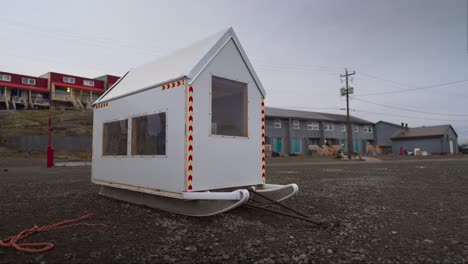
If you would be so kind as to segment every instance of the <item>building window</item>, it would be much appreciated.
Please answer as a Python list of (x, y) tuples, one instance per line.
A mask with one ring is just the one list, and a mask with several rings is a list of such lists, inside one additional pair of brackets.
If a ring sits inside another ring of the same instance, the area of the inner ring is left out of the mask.
[(212, 76), (211, 113), (211, 133), (214, 135), (236, 136), (247, 137), (248, 135), (248, 109), (247, 84), (223, 78)]
[(344, 124), (343, 123), (341, 130), (342, 132), (346, 132), (346, 126), (348, 125)]
[(93, 103), (102, 95), (94, 94), (94, 92), (91, 96), (91, 99)]
[(83, 83), (85, 86), (89, 86), (94, 87), (94, 81), (90, 80), (84, 80)]
[(293, 129), (297, 129), (296, 130), (300, 129), (300, 124), (299, 120), (293, 120)]
[(319, 123), (317, 122), (312, 121), (308, 121), (307, 125), (307, 129), (310, 130), (319, 130)]
[(324, 126), (325, 127), (324, 130), (327, 131), (334, 131), (334, 124), (332, 123), (325, 123)]
[(0, 81), (12, 82), (11, 81), (11, 76), (9, 75), (4, 74), (0, 74)]
[(24, 76), (22, 79), (22, 83), (25, 84), (30, 85), (34, 85), (36, 84), (36, 80), (34, 79), (28, 78), (24, 78)]
[(359, 133), (359, 129), (358, 125), (353, 125), (353, 131), (357, 133), (358, 131)]
[(281, 122), (281, 120), (279, 119), (275, 119), (274, 123), (274, 127), (277, 128), (281, 128), (282, 127)]
[(372, 126), (365, 126), (364, 128), (364, 132), (367, 133), (372, 133), (373, 131), (373, 130)]
[(106, 123), (104, 123), (103, 128), (103, 156), (122, 156), (127, 155), (127, 141), (128, 127), (128, 123), (127, 119), (123, 120)]
[(75, 82), (75, 78), (71, 77), (64, 76), (63, 78), (63, 82), (65, 83), (69, 83), (74, 84)]
[(132, 118), (132, 155), (166, 155), (166, 113), (165, 112), (143, 116)]

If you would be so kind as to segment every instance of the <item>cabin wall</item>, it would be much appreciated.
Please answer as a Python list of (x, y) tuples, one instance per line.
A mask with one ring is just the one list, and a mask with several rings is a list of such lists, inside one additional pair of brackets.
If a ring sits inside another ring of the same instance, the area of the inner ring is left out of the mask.
[[(92, 176), (94, 180), (125, 184), (154, 189), (180, 192), (184, 191), (185, 169), (185, 87), (182, 85), (171, 89), (163, 90), (159, 87), (108, 102), (107, 106), (94, 108), (93, 141), (93, 159)], [(166, 135), (166, 156), (131, 156), (131, 146), (132, 116), (138, 116), (152, 114), (159, 112), (167, 112), (166, 117), (167, 126)], [(103, 134), (103, 123), (123, 119), (129, 119), (128, 126), (127, 156), (102, 156)]]
[[(262, 152), (261, 103), (262, 96), (256, 84), (234, 43), (231, 39), (221, 51), (213, 59), (192, 84), (194, 90), (193, 97), (194, 115), (193, 170), (193, 191), (261, 184), (262, 180)], [(248, 122), (248, 137), (239, 137), (211, 135), (211, 95), (212, 75), (241, 82), (248, 83)]]

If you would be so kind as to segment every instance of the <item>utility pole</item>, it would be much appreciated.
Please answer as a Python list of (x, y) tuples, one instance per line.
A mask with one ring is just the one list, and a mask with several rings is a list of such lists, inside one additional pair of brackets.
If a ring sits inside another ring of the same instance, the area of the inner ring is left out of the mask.
[(352, 131), (349, 112), (349, 94), (353, 94), (354, 87), (349, 87), (349, 84), (348, 77), (356, 74), (354, 70), (352, 73), (348, 73), (348, 71), (346, 67), (345, 70), (345, 74), (341, 74), (340, 77), (341, 78), (345, 77), (346, 87), (347, 88), (341, 88), (341, 95), (344, 96), (345, 94), (346, 98), (347, 122), (347, 130), (346, 128), (347, 136), (347, 150), (348, 158), (351, 159), (352, 143)]

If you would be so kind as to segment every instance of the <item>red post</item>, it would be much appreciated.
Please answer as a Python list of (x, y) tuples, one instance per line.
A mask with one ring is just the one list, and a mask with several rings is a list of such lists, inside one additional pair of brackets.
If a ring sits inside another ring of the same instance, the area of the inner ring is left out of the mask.
[(51, 145), (51, 130), (52, 132), (51, 123), (51, 119), (49, 116), (48, 123), (48, 138), (47, 155), (47, 168), (53, 167), (54, 165), (54, 149)]

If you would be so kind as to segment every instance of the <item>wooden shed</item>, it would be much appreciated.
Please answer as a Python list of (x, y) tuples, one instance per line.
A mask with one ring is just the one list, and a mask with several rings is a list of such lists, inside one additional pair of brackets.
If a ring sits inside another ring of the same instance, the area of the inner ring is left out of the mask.
[(229, 28), (164, 57), (131, 70), (99, 98), (94, 104), (92, 182), (103, 186), (100, 193), (107, 196), (183, 214), (201, 216), (223, 212), (248, 201), (249, 193), (246, 188), (254, 188), (280, 200), (284, 199), (297, 192), (297, 185), (293, 184), (284, 186), (265, 184), (264, 98), (266, 93), (233, 29)]

